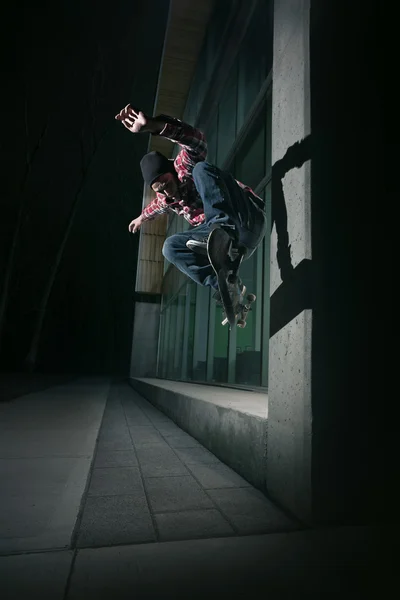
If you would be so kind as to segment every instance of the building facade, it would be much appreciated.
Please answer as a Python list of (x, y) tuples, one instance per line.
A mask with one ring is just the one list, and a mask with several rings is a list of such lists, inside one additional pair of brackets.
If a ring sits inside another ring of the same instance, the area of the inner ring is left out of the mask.
[[(365, 227), (359, 228), (359, 199), (371, 198), (377, 188), (373, 173), (368, 179), (357, 176), (371, 160), (368, 148), (380, 143), (378, 129), (364, 127), (374, 110), (374, 95), (360, 93), (371, 74), (373, 58), (370, 48), (372, 10), (367, 2), (362, 14), (350, 5), (341, 15), (337, 3), (306, 0), (216, 1), (207, 18), (182, 109), (172, 114), (205, 131), (208, 142), (208, 159), (251, 187), (265, 200), (270, 227), (261, 247), (243, 266), (240, 274), (249, 291), (258, 296), (245, 328), (231, 331), (220, 325), (221, 315), (208, 289), (193, 285), (167, 263), (163, 263), (162, 275), (146, 288), (142, 283), (135, 290), (143, 296), (135, 305), (131, 379), (150, 378), (246, 388), (264, 393), (269, 412), (265, 424), (267, 442), (262, 476), (267, 494), (306, 523), (364, 522), (379, 511), (370, 494), (367, 462), (368, 416), (363, 409), (369, 386), (362, 372), (369, 360), (366, 332), (369, 275), (361, 251)], [(187, 226), (182, 218), (172, 216), (154, 236), (158, 243), (155, 260), (161, 261), (162, 240)], [(177, 150), (171, 146), (166, 152), (171, 158)], [(144, 279), (139, 267), (138, 282)], [(145, 190), (144, 205), (150, 193)]]

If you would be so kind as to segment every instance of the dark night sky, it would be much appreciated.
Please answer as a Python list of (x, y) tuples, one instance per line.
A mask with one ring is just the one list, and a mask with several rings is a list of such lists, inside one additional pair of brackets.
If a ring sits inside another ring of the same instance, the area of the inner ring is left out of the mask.
[[(166, 0), (128, 2), (121, 0), (101, 4), (90, 0), (59, 0), (59, 2), (24, 3), (2, 10), (2, 70), (3, 92), (2, 157), (1, 242), (0, 251), (1, 285), (3, 290), (12, 241), (21, 206), (22, 216), (12, 273), (1, 345), (1, 366), (3, 370), (22, 370), (30, 346), (41, 299), (69, 220), (77, 191), (83, 188), (46, 313), (37, 364), (38, 370), (97, 373), (127, 373), (132, 333), (133, 299), (138, 239), (128, 233), (127, 225), (140, 211), (143, 190), (138, 161), (147, 150), (148, 136), (133, 136), (114, 120), (114, 114), (128, 102), (135, 103), (147, 112), (152, 113), (168, 7)], [(46, 133), (34, 157), (27, 178), (26, 153), (32, 154), (44, 129)]]

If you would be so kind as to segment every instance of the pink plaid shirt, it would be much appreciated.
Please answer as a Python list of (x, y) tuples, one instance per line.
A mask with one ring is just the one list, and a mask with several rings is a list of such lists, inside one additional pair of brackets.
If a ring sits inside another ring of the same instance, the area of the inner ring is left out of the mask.
[[(166, 198), (163, 194), (156, 193), (156, 197), (143, 209), (142, 214), (143, 220), (149, 220), (155, 218), (158, 214), (162, 214), (169, 210), (183, 216), (192, 226), (197, 226), (206, 221), (202, 201), (196, 189), (192, 175), (193, 167), (199, 162), (206, 160), (207, 154), (207, 145), (204, 134), (199, 130), (177, 119), (171, 119), (159, 134), (180, 145), (182, 149), (174, 160), (174, 165), (179, 181), (179, 189), (181, 200), (177, 201)], [(238, 185), (258, 198), (249, 187), (237, 181)]]

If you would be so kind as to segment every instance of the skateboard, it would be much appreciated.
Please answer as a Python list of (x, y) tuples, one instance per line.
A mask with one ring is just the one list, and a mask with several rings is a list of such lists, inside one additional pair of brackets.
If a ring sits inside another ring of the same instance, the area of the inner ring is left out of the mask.
[(230, 329), (236, 325), (240, 327), (245, 327), (247, 315), (250, 309), (250, 305), (254, 302), (256, 298), (254, 294), (248, 294), (246, 298), (247, 303), (244, 303), (244, 296), (246, 288), (241, 292), (238, 291), (238, 286), (239, 278), (238, 273), (240, 266), (245, 254), (245, 248), (233, 248), (232, 240), (227, 231), (221, 228), (214, 228), (209, 235), (207, 245), (207, 252), (209, 260), (216, 274), (222, 303), (226, 317), (222, 322), (223, 325), (229, 323)]

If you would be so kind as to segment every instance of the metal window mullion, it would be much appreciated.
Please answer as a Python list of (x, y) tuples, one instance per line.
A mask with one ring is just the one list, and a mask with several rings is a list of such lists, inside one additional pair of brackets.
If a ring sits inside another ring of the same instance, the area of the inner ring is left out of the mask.
[[(263, 247), (263, 303), (262, 326), (263, 331), (262, 336), (262, 353), (261, 376), (261, 386), (268, 387), (269, 369), (269, 349), (270, 327), (270, 247), (271, 241), (270, 226), (264, 238)], [(271, 191), (270, 188), (265, 190), (265, 202), (268, 222), (270, 222), (271, 216), (271, 204), (270, 199), (267, 198), (267, 191), (270, 195)]]
[(257, 301), (254, 306), (255, 317), (254, 321), (255, 331), (255, 350), (259, 352), (261, 351), (262, 335), (262, 328), (261, 326), (262, 320), (263, 288), (262, 281), (263, 283), (263, 244), (257, 249), (256, 256), (256, 290), (255, 292)]

